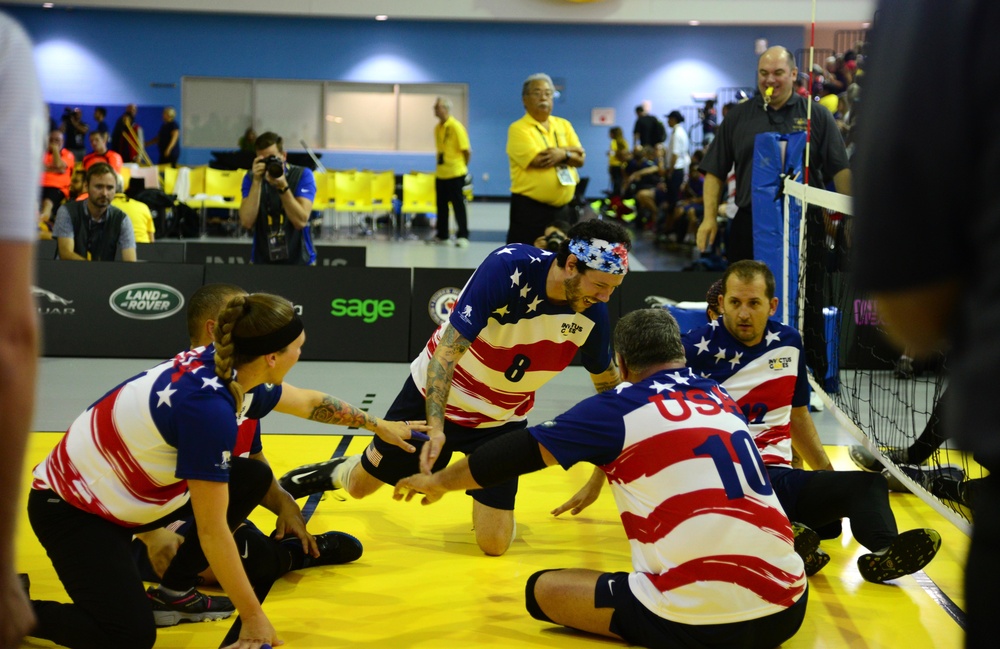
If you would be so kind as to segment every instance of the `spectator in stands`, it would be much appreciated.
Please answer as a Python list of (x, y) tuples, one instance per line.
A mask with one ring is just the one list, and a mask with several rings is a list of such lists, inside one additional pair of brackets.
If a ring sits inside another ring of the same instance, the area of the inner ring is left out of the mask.
[(145, 142), (145, 146), (157, 145), (159, 149), (159, 164), (169, 164), (176, 167), (180, 152), (180, 144), (179, 139), (180, 129), (176, 119), (176, 109), (168, 106), (163, 110), (162, 117), (163, 122), (158, 132), (157, 136)]
[(429, 240), (430, 243), (447, 243), (450, 237), (449, 228), (449, 206), (454, 213), (457, 228), (455, 245), (459, 247), (467, 247), (469, 243), (469, 231), (463, 187), (468, 170), (467, 166), (471, 155), (471, 149), (466, 128), (451, 114), (452, 104), (449, 98), (438, 97), (434, 105), (434, 113), (438, 121), (434, 129), (434, 134), (437, 154), (435, 176), (435, 184), (437, 204), (436, 236)]
[(666, 187), (664, 217), (658, 224), (659, 235), (665, 234), (663, 219), (672, 214), (679, 199), (679, 191), (691, 162), (690, 151), (690, 141), (687, 133), (681, 125), (686, 120), (679, 111), (675, 110), (666, 116), (667, 120), (669, 138), (665, 153), (664, 178)]
[(707, 149), (715, 138), (715, 132), (718, 126), (717, 113), (715, 106), (716, 104), (716, 99), (708, 99), (705, 103), (704, 108), (699, 111), (702, 125), (702, 147)]
[(58, 130), (52, 130), (49, 135), (47, 148), (43, 160), (43, 170), (40, 183), (41, 187), (40, 222), (49, 224), (52, 220), (52, 215), (68, 197), (72, 175), (75, 164), (75, 155), (63, 146), (64, 138), (63, 133)]
[(107, 133), (95, 130), (88, 135), (93, 152), (84, 157), (82, 162), (84, 171), (89, 169), (92, 165), (99, 162), (103, 162), (109, 165), (116, 173), (120, 175), (123, 164), (120, 154), (107, 148)]
[(111, 205), (125, 213), (131, 222), (136, 243), (155, 243), (155, 224), (149, 206), (138, 200), (132, 199), (123, 193), (117, 193), (112, 201)]
[(308, 168), (288, 164), (282, 138), (274, 132), (264, 132), (255, 139), (256, 158), (250, 171), (243, 179), (242, 202), (239, 211), (241, 225), (253, 232), (251, 264), (314, 265), (316, 256), (309, 226), (309, 219), (316, 193), (314, 173)]
[(522, 101), (527, 113), (509, 126), (506, 150), (510, 161), (511, 187), (510, 219), (506, 242), (532, 244), (554, 220), (572, 221), (570, 205), (579, 179), (577, 168), (584, 165), (585, 151), (572, 125), (568, 120), (552, 115), (556, 89), (549, 75), (540, 73), (527, 77), (522, 88)]
[(823, 72), (825, 78), (824, 85), (828, 85), (832, 94), (840, 94), (846, 90), (851, 81), (845, 66), (845, 62), (842, 57), (830, 56), (826, 60)]
[(238, 141), (238, 146), (241, 151), (253, 153), (255, 150), (255, 142), (257, 135), (252, 126), (247, 128)]
[(761, 459), (749, 443), (746, 424), (733, 400), (714, 382), (687, 370), (677, 322), (665, 309), (641, 309), (623, 316), (614, 330), (614, 350), (625, 381), (618, 388), (588, 398), (550, 422), (524, 430), (511, 432), (484, 444), (463, 459), (434, 474), (409, 476), (398, 483), (393, 497), (410, 499), (419, 491), (425, 504), (431, 504), (453, 489), (476, 489), (556, 464), (568, 468), (581, 461), (596, 464), (598, 480), (610, 483), (632, 551), (632, 572), (605, 573), (588, 569), (561, 569), (538, 571), (528, 579), (525, 595), (527, 611), (536, 619), (648, 647), (774, 648), (792, 637), (802, 624), (809, 592), (800, 557), (795, 554), (792, 530), (770, 485), (757, 478)]
[(134, 145), (139, 143), (132, 137), (139, 134), (135, 131), (135, 118), (137, 114), (137, 106), (134, 104), (128, 104), (123, 114), (117, 121), (112, 132), (111, 139), (111, 149), (120, 154), (123, 161), (127, 163), (135, 161), (138, 154), (137, 148)]
[(637, 117), (633, 130), (633, 148), (638, 147), (654, 147), (660, 144), (666, 140), (666, 132), (661, 122), (654, 116), (648, 113), (643, 105), (639, 105), (634, 109)]
[(66, 146), (73, 154), (77, 161), (82, 160), (85, 154), (86, 140), (89, 127), (82, 119), (82, 109), (78, 108), (66, 108), (63, 115), (62, 122), (62, 129), (65, 135)]
[(640, 209), (640, 223), (655, 223), (658, 215), (657, 187), (663, 176), (662, 158), (654, 147), (637, 147), (625, 168), (625, 177), (623, 187), (623, 197), (628, 198), (634, 198)]
[(94, 115), (95, 125), (93, 132), (102, 133), (105, 137), (106, 142), (110, 136), (110, 134), (106, 120), (107, 110), (104, 106), (99, 106), (94, 109)]
[(118, 177), (110, 166), (105, 163), (95, 163), (86, 173), (87, 200), (68, 202), (62, 205), (57, 212), (53, 234), (58, 243), (59, 258), (65, 260), (114, 261), (120, 251), (121, 261), (136, 262), (136, 247), (134, 231), (130, 220), (124, 212), (110, 204), (115, 196)]
[(692, 161), (687, 179), (681, 188), (680, 197), (672, 213), (668, 215), (663, 231), (666, 233), (667, 242), (676, 242), (681, 240), (686, 244), (694, 244), (696, 230), (702, 219), (704, 209), (703, 192), (704, 177), (698, 168), (701, 159), (696, 161), (692, 154)]
[(631, 156), (629, 146), (624, 137), (621, 127), (616, 126), (610, 128), (609, 135), (610, 139), (609, 160), (609, 166), (610, 188), (611, 196), (621, 196), (622, 192), (623, 175), (625, 167)]
[[(781, 46), (768, 48), (758, 61), (758, 96), (734, 107), (718, 129), (716, 141), (707, 153), (700, 168), (705, 172), (704, 200), (705, 215), (697, 235), (697, 246), (704, 252), (711, 246), (717, 235), (716, 214), (724, 180), (735, 164), (738, 212), (731, 222), (727, 245), (727, 255), (730, 263), (743, 259), (754, 259), (751, 175), (756, 134), (767, 132), (789, 133), (805, 128), (808, 101), (793, 93), (792, 85), (797, 73), (793, 56)], [(813, 108), (812, 117), (810, 183), (821, 187), (832, 178), (838, 192), (850, 194), (850, 172), (844, 144), (831, 113)], [(773, 89), (769, 102), (765, 103), (768, 88)]]

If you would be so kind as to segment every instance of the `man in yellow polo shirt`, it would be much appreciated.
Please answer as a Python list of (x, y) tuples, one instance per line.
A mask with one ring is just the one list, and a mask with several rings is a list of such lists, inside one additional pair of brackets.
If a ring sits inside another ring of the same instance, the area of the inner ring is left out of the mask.
[(451, 115), (452, 103), (450, 99), (438, 97), (434, 105), (434, 113), (439, 121), (434, 130), (437, 156), (436, 163), (437, 231), (436, 236), (428, 241), (431, 243), (446, 243), (449, 239), (449, 203), (453, 209), (457, 226), (456, 247), (468, 247), (469, 235), (466, 210), (463, 193), (464, 180), (468, 172), (467, 166), (471, 153), (470, 144), (465, 127)]
[(511, 188), (510, 221), (506, 241), (532, 244), (554, 220), (573, 222), (568, 205), (572, 199), (579, 179), (576, 169), (585, 163), (585, 152), (570, 121), (551, 115), (554, 99), (554, 84), (547, 74), (539, 73), (528, 77), (523, 85), (522, 98), (527, 113), (509, 127), (506, 149), (510, 160)]

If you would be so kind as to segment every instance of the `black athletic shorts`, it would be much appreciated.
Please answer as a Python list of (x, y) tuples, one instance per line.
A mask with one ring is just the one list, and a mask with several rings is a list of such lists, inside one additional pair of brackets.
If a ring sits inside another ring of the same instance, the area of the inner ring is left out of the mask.
[(629, 572), (604, 573), (598, 579), (595, 590), (595, 608), (615, 608), (609, 630), (632, 644), (647, 647), (674, 647), (744, 649), (773, 649), (793, 636), (801, 626), (806, 610), (808, 587), (797, 602), (783, 611), (758, 619), (726, 624), (692, 625), (671, 621), (654, 614), (634, 596), (629, 585)]
[[(385, 442), (376, 436), (362, 455), (362, 465), (369, 474), (387, 484), (394, 485), (401, 479), (420, 472), (419, 457), (423, 440), (411, 439), (410, 443), (417, 448), (415, 453), (408, 453), (396, 446)], [(468, 455), (485, 442), (510, 431), (527, 427), (527, 422), (522, 420), (490, 428), (467, 428), (446, 420), (444, 427), (446, 441), (433, 468), (436, 472), (449, 464), (453, 451)], [(426, 416), (425, 400), (410, 376), (383, 418), (391, 421), (424, 420)], [(481, 504), (501, 510), (513, 510), (518, 486), (517, 478), (488, 488), (465, 492)]]

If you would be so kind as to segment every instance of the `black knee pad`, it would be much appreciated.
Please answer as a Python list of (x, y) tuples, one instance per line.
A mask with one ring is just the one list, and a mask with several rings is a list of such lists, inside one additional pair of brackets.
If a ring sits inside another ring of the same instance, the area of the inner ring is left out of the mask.
[(530, 576), (526, 583), (525, 596), (525, 603), (526, 609), (534, 619), (550, 623), (554, 623), (542, 610), (537, 601), (534, 591), (537, 580), (545, 573), (559, 570), (561, 569), (549, 569), (536, 572)]

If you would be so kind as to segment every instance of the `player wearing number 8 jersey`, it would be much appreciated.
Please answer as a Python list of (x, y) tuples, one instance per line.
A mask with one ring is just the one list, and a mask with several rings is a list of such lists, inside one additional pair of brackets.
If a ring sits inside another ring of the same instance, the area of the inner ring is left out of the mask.
[(396, 486), (396, 499), (423, 492), (425, 505), (456, 489), (473, 489), (558, 463), (566, 469), (580, 461), (595, 463), (610, 484), (631, 549), (632, 571), (611, 573), (579, 569), (541, 571), (528, 578), (525, 607), (534, 618), (651, 647), (774, 648), (795, 634), (804, 617), (808, 590), (802, 560), (795, 554), (792, 529), (778, 502), (737, 404), (714, 380), (701, 378), (686, 367), (677, 323), (667, 311), (646, 309), (631, 312), (620, 320), (615, 331), (615, 349), (625, 384), (581, 402), (551, 422), (510, 433), (486, 443), (468, 457), (435, 474), (406, 477)]
[[(620, 381), (610, 353), (610, 327), (606, 303), (627, 272), (630, 235), (619, 223), (589, 220), (573, 227), (556, 255), (525, 244), (510, 244), (491, 253), (476, 270), (458, 298), (449, 319), (432, 336), (424, 350), (411, 365), (411, 374), (386, 416), (401, 419), (427, 419), (430, 440), (422, 446), (418, 468), (425, 471), (446, 466), (453, 451), (469, 453), (485, 441), (504, 432), (526, 426), (526, 417), (534, 403), (534, 392), (570, 364), (578, 350), (583, 351), (584, 363), (599, 392), (615, 386)], [(343, 487), (355, 498), (363, 497), (418, 470), (417, 459), (374, 440), (362, 456), (298, 468), (282, 477), (281, 485), (298, 498), (316, 491)], [(517, 485), (516, 478), (489, 489), (473, 492), (473, 515), (478, 546), (489, 555), (504, 554), (514, 535), (513, 509)]]
[[(882, 582), (921, 570), (934, 556), (940, 544), (940, 536), (933, 529), (914, 529), (899, 535), (889, 503), (886, 480), (879, 474), (833, 470), (808, 411), (809, 389), (800, 335), (793, 328), (768, 319), (776, 313), (775, 280), (769, 268), (762, 262), (745, 260), (730, 265), (723, 278), (723, 291), (716, 308), (723, 316), (683, 336), (689, 367), (700, 375), (719, 381), (739, 404), (767, 468), (776, 493), (788, 517), (821, 532), (833, 528), (839, 535), (839, 518), (849, 518), (854, 536), (872, 552), (859, 556), (858, 567), (866, 581)], [(791, 468), (792, 446), (815, 471)]]

